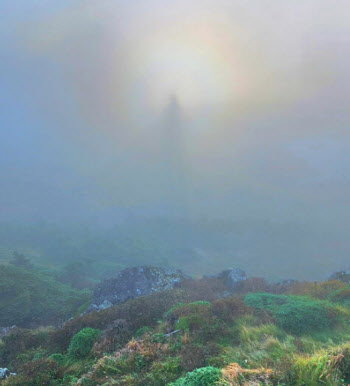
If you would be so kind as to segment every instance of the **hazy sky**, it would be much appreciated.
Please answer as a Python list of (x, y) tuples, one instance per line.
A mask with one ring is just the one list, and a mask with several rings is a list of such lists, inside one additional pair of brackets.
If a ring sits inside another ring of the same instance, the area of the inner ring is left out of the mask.
[(0, 27), (1, 60), (0, 64), (1, 174), (0, 207), (3, 219), (45, 218), (50, 220), (88, 217), (129, 208), (136, 212), (153, 214), (182, 209), (184, 214), (247, 219), (264, 219), (283, 223), (290, 220), (339, 233), (345, 241), (349, 237), (350, 171), (349, 144), (350, 102), (350, 5), (347, 0), (271, 1), (255, 0), (111, 1), (52, 1), (2, 0), (0, 6), (2, 21)]

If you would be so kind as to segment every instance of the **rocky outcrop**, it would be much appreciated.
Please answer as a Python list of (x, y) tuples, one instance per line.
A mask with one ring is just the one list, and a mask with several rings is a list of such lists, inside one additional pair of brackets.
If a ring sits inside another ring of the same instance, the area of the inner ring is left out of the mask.
[(10, 334), (13, 330), (17, 328), (17, 326), (15, 325), (8, 327), (0, 327), (0, 339), (1, 339), (5, 336)]
[(205, 277), (219, 279), (226, 286), (229, 291), (233, 290), (233, 291), (237, 290), (241, 288), (243, 282), (247, 280), (247, 276), (245, 272), (241, 269), (237, 268), (232, 268), (234, 269), (228, 269), (221, 272), (215, 275)]
[(11, 375), (10, 371), (6, 368), (0, 368), (0, 381), (6, 379)]
[(224, 282), (227, 287), (232, 290), (239, 288), (243, 281), (244, 282), (247, 278), (246, 273), (242, 270), (238, 268), (234, 269), (232, 269), (226, 270), (220, 273), (219, 276)]
[(116, 304), (123, 303), (129, 299), (147, 295), (172, 288), (180, 283), (185, 277), (181, 272), (164, 268), (148, 266), (129, 268), (116, 273), (118, 274), (114, 277), (103, 281), (95, 288), (93, 295), (93, 304), (88, 311), (97, 310), (101, 310)]

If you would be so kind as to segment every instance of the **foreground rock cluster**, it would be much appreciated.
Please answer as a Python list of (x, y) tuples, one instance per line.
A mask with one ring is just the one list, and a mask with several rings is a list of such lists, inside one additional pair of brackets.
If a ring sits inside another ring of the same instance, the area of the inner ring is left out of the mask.
[[(112, 278), (104, 280), (94, 288), (92, 305), (87, 312), (102, 310), (117, 304), (123, 303), (130, 299), (148, 295), (173, 288), (180, 285), (188, 277), (179, 270), (174, 270), (151, 266), (144, 266), (140, 267), (134, 267), (125, 269), (119, 272)], [(242, 270), (237, 268), (225, 270), (218, 274), (208, 277), (213, 279), (217, 279), (222, 282), (228, 291), (239, 290), (243, 282), (247, 279), (247, 274)]]
[(95, 289), (93, 295), (93, 303), (89, 311), (104, 309), (116, 304), (123, 303), (129, 299), (133, 299), (140, 296), (146, 296), (156, 292), (162, 291), (173, 288), (186, 278), (181, 271), (149, 266), (138, 267), (128, 268), (117, 273), (115, 277), (102, 281)]

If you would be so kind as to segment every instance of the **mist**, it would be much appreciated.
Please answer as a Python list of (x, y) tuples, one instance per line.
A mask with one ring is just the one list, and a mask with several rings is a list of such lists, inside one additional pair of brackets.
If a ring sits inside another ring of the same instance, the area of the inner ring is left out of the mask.
[(350, 206), (349, 108), (350, 92), (349, 2), (340, 0), (335, 3), (323, 0), (301, 2), (218, 0), (192, 1), (62, 1), (54, 5), (48, 1), (4, 1), (0, 4), (1, 22), (0, 161), (1, 260), (6, 261), (13, 250), (18, 250), (44, 265), (59, 264), (87, 258), (112, 262), (117, 265), (158, 264), (181, 268), (190, 274), (201, 275), (229, 267), (242, 267), (250, 274), (274, 278), (320, 279), (335, 271), (349, 268)]

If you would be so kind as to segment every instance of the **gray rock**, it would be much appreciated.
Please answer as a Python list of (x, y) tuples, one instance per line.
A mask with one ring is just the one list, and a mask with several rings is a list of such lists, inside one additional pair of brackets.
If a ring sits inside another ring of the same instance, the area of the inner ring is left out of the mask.
[(229, 289), (234, 290), (239, 289), (244, 281), (247, 279), (246, 273), (242, 270), (238, 268), (234, 268), (236, 269), (232, 269), (226, 270), (222, 272), (218, 275), (218, 278), (223, 280), (225, 284)]
[(0, 339), (1, 339), (5, 336), (10, 334), (13, 330), (17, 328), (17, 326), (15, 325), (8, 327), (0, 327)]
[(172, 288), (178, 285), (185, 277), (181, 272), (164, 268), (148, 266), (141, 267), (128, 268), (117, 273), (115, 277), (102, 281), (95, 289), (93, 295), (93, 304), (90, 308), (89, 311), (104, 309), (116, 304), (123, 303), (129, 299), (147, 295)]
[(6, 368), (0, 368), (0, 380), (2, 380), (6, 379), (11, 375), (10, 371)]

